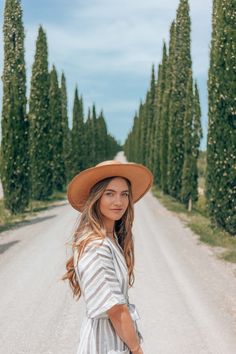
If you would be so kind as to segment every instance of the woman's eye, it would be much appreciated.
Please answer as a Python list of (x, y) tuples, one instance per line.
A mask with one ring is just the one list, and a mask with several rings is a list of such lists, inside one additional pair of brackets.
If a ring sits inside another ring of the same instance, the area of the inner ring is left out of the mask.
[[(111, 195), (112, 197), (113, 193), (111, 192), (106, 192), (106, 195), (109, 195), (107, 196)], [(122, 195), (128, 197), (130, 195), (127, 193), (125, 193)]]

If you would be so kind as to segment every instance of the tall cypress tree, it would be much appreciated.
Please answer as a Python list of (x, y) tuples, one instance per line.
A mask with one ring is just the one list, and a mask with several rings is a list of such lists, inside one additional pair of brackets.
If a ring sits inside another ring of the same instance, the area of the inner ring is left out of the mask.
[(93, 104), (92, 109), (92, 134), (93, 138), (91, 142), (91, 144), (94, 158), (93, 156), (93, 160), (94, 159), (93, 163), (95, 166), (98, 162), (99, 163), (97, 147), (98, 145), (98, 134), (97, 117), (95, 104)]
[(48, 60), (48, 54), (46, 34), (40, 25), (36, 45), (36, 51), (32, 69), (31, 84), (29, 107), (30, 133), (30, 156), (31, 178), (31, 197), (35, 199), (41, 200), (45, 199), (52, 194), (52, 131), (49, 108), (49, 85)]
[(161, 108), (161, 94), (162, 96), (161, 87), (162, 66), (162, 64), (159, 64), (158, 67), (157, 83), (156, 88), (156, 106), (155, 117), (154, 138), (155, 143), (154, 152), (154, 161), (153, 172), (155, 185), (156, 184), (160, 186), (160, 172), (161, 174), (160, 167), (160, 144), (161, 134), (160, 130), (161, 124), (161, 118), (160, 114)]
[(139, 158), (138, 162), (140, 163), (144, 163), (144, 148), (146, 132), (145, 129), (145, 115), (144, 117), (145, 109), (145, 102), (144, 104), (141, 100), (139, 107), (138, 115), (139, 119)]
[(94, 158), (93, 145), (93, 136), (92, 125), (91, 112), (89, 107), (87, 118), (85, 124), (85, 139), (86, 145), (85, 152), (87, 157), (85, 163), (86, 161), (86, 168), (94, 166), (93, 165)]
[(22, 11), (20, 1), (16, 0), (6, 0), (4, 12), (4, 24), (3, 28), (4, 36), (4, 59), (3, 82), (2, 126), (1, 161), (1, 177), (4, 194), (4, 205), (13, 213), (21, 212), (28, 206), (30, 189), (29, 168), (28, 137), (28, 131), (29, 127), (28, 120), (26, 113), (26, 78), (24, 54), (24, 31), (22, 19)]
[[(135, 113), (133, 127), (133, 143), (134, 155), (132, 161), (137, 161), (138, 159), (139, 141), (139, 132), (138, 119), (136, 111)], [(152, 148), (152, 139), (150, 142), (150, 151)], [(151, 151), (150, 152), (151, 154)]]
[(76, 86), (74, 97), (73, 111), (72, 130), (72, 140), (73, 162), (73, 166), (74, 174), (81, 172), (84, 168), (85, 167), (84, 140), (84, 122), (83, 109), (83, 105), (82, 96), (80, 99), (78, 95), (78, 90)]
[(64, 190), (66, 178), (65, 173), (65, 168), (63, 154), (63, 135), (62, 112), (61, 97), (61, 93), (58, 82), (58, 77), (56, 69), (54, 65), (50, 74), (50, 87), (49, 94), (50, 110), (52, 129), (52, 134), (51, 141), (53, 153), (52, 165), (53, 167), (53, 190), (58, 191), (62, 191)]
[(200, 143), (203, 136), (203, 133), (201, 123), (201, 111), (199, 93), (197, 82), (195, 82), (194, 87), (194, 94), (193, 101), (194, 99), (193, 112), (193, 128), (192, 149), (192, 156), (193, 160), (192, 167), (192, 172), (193, 176), (192, 183), (192, 199), (195, 203), (198, 199), (198, 168), (197, 164), (199, 156)]
[(105, 160), (106, 158), (106, 148), (107, 130), (106, 125), (103, 114), (103, 111), (101, 111), (97, 120), (98, 124), (98, 138), (99, 144), (97, 149), (99, 153), (98, 156), (98, 160), (101, 161)]
[(169, 150), (168, 152), (169, 146), (169, 134), (171, 122), (170, 121), (170, 109), (169, 111), (170, 103), (170, 99), (172, 91), (172, 82), (173, 82), (172, 78), (174, 71), (174, 64), (175, 42), (175, 22), (173, 21), (171, 25), (170, 32), (169, 51), (168, 56), (166, 60), (166, 70), (165, 87), (163, 95), (163, 104), (162, 115), (161, 119), (162, 123), (161, 129), (162, 133), (161, 158), (161, 187), (164, 193), (168, 193), (168, 160)]
[(206, 190), (205, 192), (207, 200), (208, 205), (208, 209), (213, 211), (215, 207), (214, 192), (214, 183), (215, 175), (214, 177), (215, 165), (216, 165), (214, 156), (216, 153), (216, 141), (215, 137), (216, 127), (216, 122), (214, 118), (215, 110), (216, 112), (215, 101), (216, 101), (215, 96), (216, 90), (218, 91), (219, 82), (216, 86), (217, 74), (215, 62), (215, 56), (217, 49), (217, 38), (218, 22), (216, 21), (218, 16), (218, 9), (220, 5), (219, 0), (214, 0), (213, 3), (212, 26), (211, 50), (210, 53), (210, 67), (208, 73), (208, 123), (207, 146), (207, 151), (206, 182)]
[(153, 168), (153, 158), (155, 141), (154, 132), (154, 127), (155, 123), (154, 119), (155, 115), (155, 109), (156, 87), (155, 72), (155, 68), (153, 63), (151, 71), (151, 76), (149, 92), (147, 98), (148, 98), (146, 103), (147, 105), (147, 114), (146, 118), (147, 122), (147, 132), (146, 147), (145, 151), (147, 152), (146, 158), (146, 162), (147, 166), (151, 169)]
[(175, 53), (173, 77), (173, 84), (170, 105), (170, 116), (171, 121), (169, 134), (168, 165), (169, 163), (168, 180), (168, 192), (174, 197), (181, 199), (180, 195), (182, 186), (182, 174), (184, 159), (184, 118), (186, 111), (186, 105), (187, 87), (189, 76), (189, 71), (192, 65), (190, 49), (190, 21), (188, 0), (181, 0), (177, 12), (175, 32)]
[(84, 107), (83, 98), (81, 94), (79, 101), (79, 111), (80, 135), (80, 162), (82, 171), (84, 168), (85, 170), (85, 163), (86, 159), (85, 148), (86, 144), (85, 139), (84, 129), (85, 131), (84, 114)]
[(232, 0), (215, 0), (213, 4), (213, 23), (210, 62), (208, 85), (209, 109), (207, 152), (207, 167), (206, 190), (207, 201), (210, 215), (215, 222), (232, 234), (236, 234), (236, 190), (235, 186), (236, 176), (236, 116), (235, 112), (236, 72), (235, 60), (236, 54), (236, 48), (235, 44), (236, 40), (235, 28), (236, 18), (236, 3)]
[(144, 103), (142, 107), (142, 127), (143, 133), (142, 137), (143, 153), (143, 159), (142, 164), (143, 162), (146, 166), (148, 162), (148, 154), (149, 152), (147, 148), (148, 146), (147, 142), (148, 124), (148, 118), (147, 120), (148, 114), (148, 102), (150, 102), (150, 96), (151, 94), (149, 89), (146, 94), (145, 102)]
[(193, 170), (193, 143), (192, 138), (193, 116), (194, 113), (193, 108), (193, 83), (192, 72), (190, 69), (189, 74), (189, 79), (187, 87), (186, 106), (185, 116), (184, 121), (184, 162), (182, 176), (182, 180), (181, 199), (183, 203), (187, 206), (189, 211), (192, 209), (193, 195), (192, 196), (193, 188), (193, 182), (194, 184), (193, 177), (194, 179)]
[(166, 150), (168, 132), (167, 127), (167, 117), (163, 116), (164, 108), (164, 97), (166, 85), (167, 65), (168, 58), (167, 55), (166, 45), (164, 42), (163, 47), (162, 63), (161, 63), (158, 81), (157, 105), (158, 127), (157, 126), (158, 133), (158, 140), (157, 138), (158, 146), (158, 163), (159, 167), (156, 166), (156, 172), (157, 170), (156, 176), (158, 185), (162, 188), (162, 175), (165, 174), (164, 166), (166, 158), (167, 151)]
[(67, 103), (67, 98), (66, 79), (64, 73), (62, 73), (61, 78), (61, 99), (62, 119), (63, 141), (63, 158), (65, 166), (65, 170), (66, 182), (69, 182), (70, 180), (73, 176), (72, 172), (73, 168), (72, 158), (73, 154), (72, 151), (71, 136), (71, 132), (69, 126), (68, 119), (68, 115), (67, 110), (68, 112)]

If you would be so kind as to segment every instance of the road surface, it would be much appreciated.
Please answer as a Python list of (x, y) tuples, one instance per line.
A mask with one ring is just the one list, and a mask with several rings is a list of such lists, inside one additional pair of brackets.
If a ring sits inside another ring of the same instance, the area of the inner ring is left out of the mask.
[[(144, 338), (143, 349), (145, 354), (236, 354), (236, 276), (235, 267), (217, 259), (209, 247), (199, 242), (197, 237), (171, 212), (167, 210), (149, 193), (135, 205), (135, 221), (133, 229), (135, 246), (135, 286), (129, 290), (130, 303), (135, 303), (141, 319), (137, 322)], [(67, 202), (62, 202), (60, 206), (54, 207), (38, 214), (36, 218), (27, 224), (0, 234), (0, 289), (1, 293), (0, 310), (0, 354), (76, 354), (81, 323), (85, 311), (83, 299), (78, 302), (73, 299), (68, 283), (59, 280), (65, 271), (65, 263), (71, 252), (66, 244), (70, 239), (79, 215)], [(117, 159), (123, 159), (122, 154), (118, 154)]]

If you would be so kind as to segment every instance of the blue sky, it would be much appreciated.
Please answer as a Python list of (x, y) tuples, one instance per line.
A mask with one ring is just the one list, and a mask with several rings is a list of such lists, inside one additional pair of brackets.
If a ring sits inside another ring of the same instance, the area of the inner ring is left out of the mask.
[[(25, 53), (28, 84), (30, 79), (32, 63), (34, 59), (35, 45), (39, 25), (42, 25), (47, 34), (48, 41), (50, 69), (55, 63), (59, 76), (63, 70), (66, 75), (69, 105), (69, 119), (71, 124), (73, 98), (75, 86), (78, 86), (79, 93), (83, 95), (86, 117), (88, 108), (94, 101), (98, 113), (103, 109), (109, 132), (123, 143), (132, 126), (134, 115), (139, 106), (140, 99), (144, 99), (150, 82), (151, 64), (155, 64), (156, 69), (161, 60), (163, 39), (168, 43), (170, 24), (175, 17), (179, 1), (175, 0), (62, 0), (22, 0), (23, 15), (25, 30)], [(192, 26), (192, 49), (193, 73), (199, 85), (204, 135), (201, 144), (202, 149), (206, 148), (207, 125), (207, 77), (209, 62), (209, 52), (211, 32), (211, 22), (212, 0), (189, 0)], [(0, 9), (1, 13), (0, 24), (0, 69), (2, 74), (3, 66), (3, 35), (2, 31), (4, 2), (0, 0)], [(2, 102), (2, 82), (0, 92), (0, 99)], [(29, 94), (29, 83), (27, 89)]]

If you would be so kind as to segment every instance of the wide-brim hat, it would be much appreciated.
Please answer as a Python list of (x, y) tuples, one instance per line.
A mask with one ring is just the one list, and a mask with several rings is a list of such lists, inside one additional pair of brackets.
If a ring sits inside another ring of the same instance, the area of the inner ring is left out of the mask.
[(139, 200), (145, 195), (152, 185), (153, 181), (153, 175), (150, 170), (146, 167), (144, 165), (130, 162), (129, 163), (125, 163), (115, 160), (108, 160), (100, 163), (95, 166), (82, 171), (74, 177), (68, 185), (67, 190), (67, 197), (69, 202), (73, 208), (81, 212), (88, 197), (91, 189), (96, 183), (106, 178), (111, 177), (124, 177), (128, 179), (131, 183), (132, 194), (133, 198), (133, 203), (135, 203)]

